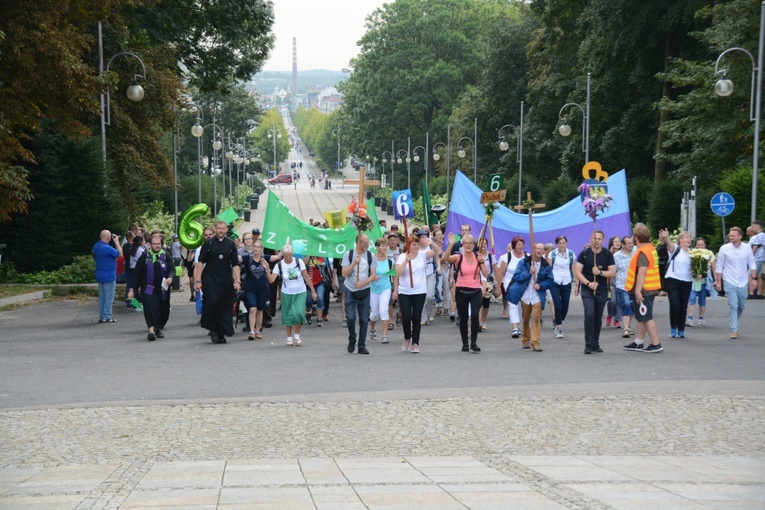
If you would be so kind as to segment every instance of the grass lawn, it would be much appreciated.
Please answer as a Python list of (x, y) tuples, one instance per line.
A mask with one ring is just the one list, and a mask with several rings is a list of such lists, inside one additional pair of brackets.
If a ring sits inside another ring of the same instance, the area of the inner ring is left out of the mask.
[(19, 295), (30, 293), (42, 290), (46, 290), (52, 288), (48, 286), (26, 285), (18, 284), (9, 284), (5, 285), (0, 285), (0, 298), (4, 298)]

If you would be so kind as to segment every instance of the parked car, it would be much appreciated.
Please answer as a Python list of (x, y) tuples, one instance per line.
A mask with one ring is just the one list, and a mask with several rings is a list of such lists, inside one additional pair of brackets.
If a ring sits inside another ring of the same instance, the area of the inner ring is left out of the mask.
[(285, 174), (280, 174), (268, 180), (269, 184), (280, 184), (278, 183), (287, 184), (291, 184), (293, 181), (293, 176), (288, 173), (283, 173)]

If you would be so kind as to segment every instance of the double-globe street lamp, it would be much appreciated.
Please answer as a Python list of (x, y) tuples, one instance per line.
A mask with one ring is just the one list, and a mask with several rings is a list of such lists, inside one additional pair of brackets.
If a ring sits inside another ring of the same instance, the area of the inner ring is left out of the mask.
[(470, 141), (472, 144), (472, 153), (474, 176), (473, 182), (477, 185), (477, 121), (477, 117), (474, 121), (474, 137), (472, 138), (465, 136), (458, 140), (458, 150), (457, 154), (460, 158), (464, 158), (466, 156), (466, 152), (460, 144), (464, 141)]
[(590, 125), (590, 103), (591, 81), (591, 73), (587, 73), (586, 92), (586, 102), (584, 107), (577, 103), (573, 102), (565, 104), (560, 110), (558, 119), (560, 123), (559, 130), (560, 135), (566, 137), (571, 134), (571, 127), (568, 125), (567, 120), (563, 115), (564, 110), (570, 106), (576, 106), (583, 112), (583, 151), (585, 154), (585, 164), (589, 162), (589, 147)]
[(719, 65), (723, 56), (730, 52), (740, 51), (748, 55), (752, 63), (752, 70), (750, 100), (750, 121), (754, 122), (753, 162), (751, 208), (751, 222), (755, 221), (757, 210), (758, 162), (762, 91), (762, 75), (765, 32), (765, 2), (761, 3), (761, 13), (757, 64), (751, 53), (743, 48), (733, 47), (722, 52), (716, 60), (714, 75), (723, 74), (715, 85), (715, 93), (722, 97), (730, 96), (733, 91), (733, 84), (727, 74), (727, 69), (719, 69)]
[(438, 148), (442, 146), (445, 150), (446, 156), (446, 175), (447, 179), (446, 188), (446, 192), (447, 204), (449, 203), (450, 181), (450, 136), (451, 126), (450, 123), (447, 127), (447, 141), (445, 145), (443, 142), (438, 142), (434, 144), (432, 149), (434, 161), (439, 161), (440, 155), (438, 152)]
[(524, 102), (521, 100), (520, 113), (520, 124), (517, 126), (511, 124), (507, 124), (501, 127), (498, 132), (499, 144), (499, 149), (502, 151), (509, 151), (509, 145), (503, 134), (503, 129), (510, 127), (515, 128), (518, 133), (516, 146), (517, 152), (516, 162), (519, 164), (518, 203), (519, 207), (522, 203), (521, 201), (522, 185), (522, 170), (523, 140), (524, 118)]
[(403, 149), (399, 149), (396, 154), (396, 161), (399, 165), (406, 161), (407, 169), (408, 183), (407, 188), (411, 190), (410, 175), (410, 167), (411, 159), (409, 149), (405, 150)]
[[(387, 163), (386, 154), (390, 157), (391, 165), (391, 169), (393, 172), (393, 161), (394, 157), (392, 152), (390, 151), (383, 151), (381, 155), (382, 169), (382, 174), (385, 175), (385, 163)], [(392, 190), (393, 188), (393, 174), (391, 177), (391, 181), (390, 186)]]

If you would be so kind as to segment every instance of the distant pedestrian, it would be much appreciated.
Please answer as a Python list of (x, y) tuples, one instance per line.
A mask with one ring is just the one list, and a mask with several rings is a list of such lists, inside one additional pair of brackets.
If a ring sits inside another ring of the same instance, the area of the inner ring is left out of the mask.
[(122, 253), (122, 247), (119, 241), (119, 236), (113, 234), (108, 230), (102, 230), (99, 239), (92, 248), (92, 255), (95, 260), (95, 277), (98, 284), (99, 292), (99, 323), (113, 323), (118, 322), (112, 316), (112, 311), (115, 294), (116, 280), (117, 260)]
[(748, 294), (752, 294), (756, 286), (757, 271), (753, 254), (750, 246), (742, 241), (744, 231), (738, 226), (731, 228), (728, 235), (729, 242), (721, 247), (718, 256), (715, 271), (715, 287), (717, 291), (724, 290), (728, 305), (729, 324), (730, 330), (729, 338), (734, 339), (739, 338), (739, 320), (746, 306), (746, 301)]

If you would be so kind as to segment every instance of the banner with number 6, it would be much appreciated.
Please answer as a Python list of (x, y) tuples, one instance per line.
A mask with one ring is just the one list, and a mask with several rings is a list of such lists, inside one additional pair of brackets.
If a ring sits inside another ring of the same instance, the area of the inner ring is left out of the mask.
[(396, 220), (400, 220), (403, 218), (410, 218), (414, 217), (414, 213), (412, 199), (412, 195), (410, 189), (405, 189), (407, 190), (393, 191), (391, 196), (393, 204), (394, 216)]

